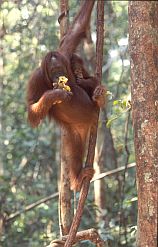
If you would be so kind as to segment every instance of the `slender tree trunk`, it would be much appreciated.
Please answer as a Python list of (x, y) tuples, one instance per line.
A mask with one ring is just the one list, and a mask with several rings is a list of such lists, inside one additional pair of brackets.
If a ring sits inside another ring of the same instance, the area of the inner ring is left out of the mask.
[(72, 219), (71, 200), (71, 194), (72, 194), (70, 190), (69, 171), (69, 165), (67, 161), (66, 161), (67, 159), (65, 155), (65, 152), (63, 151), (65, 148), (66, 143), (65, 142), (65, 134), (63, 129), (61, 132), (61, 171), (60, 190), (60, 195), (59, 199), (60, 207), (60, 225), (61, 235), (67, 235), (69, 231), (71, 225)]
[(131, 67), (132, 91), (133, 124), (134, 128), (134, 136), (136, 157), (137, 169), (138, 201), (138, 228), (137, 247), (158, 247), (158, 1), (129, 1), (129, 23)]
[[(65, 154), (64, 150), (66, 145), (65, 140), (65, 134), (63, 128), (61, 131), (61, 172), (60, 187), (59, 206), (59, 216), (60, 232), (61, 236), (64, 235), (68, 234), (71, 224), (72, 219), (71, 200), (71, 194), (72, 194), (70, 190), (69, 171), (69, 165), (65, 156)], [(65, 35), (68, 28), (68, 0), (60, 0), (60, 5), (61, 19), (62, 17), (60, 24), (60, 32), (61, 40), (64, 35)]]
[(61, 18), (60, 27), (60, 37), (62, 38), (66, 33), (68, 28), (69, 22), (68, 14), (69, 6), (69, 0), (60, 0), (60, 9), (62, 20)]
[(98, 162), (102, 164), (107, 164), (103, 166), (105, 167), (103, 168), (107, 168), (108, 170), (115, 169), (117, 168), (117, 164), (116, 151), (114, 146), (113, 137), (110, 128), (108, 128), (107, 129), (106, 124), (108, 120), (106, 109), (103, 111), (102, 112), (102, 117), (101, 122), (102, 120), (102, 125), (99, 130), (98, 135), (99, 137), (100, 135), (100, 140), (98, 140), (99, 157), (99, 158)]
[[(5, 35), (5, 31), (4, 20), (3, 18), (1, 25), (0, 23), (0, 40), (1, 38), (0, 49), (1, 53), (0, 54), (0, 95), (2, 98), (3, 88), (4, 70), (4, 58), (3, 39)], [(0, 145), (0, 177), (3, 177), (4, 175), (3, 154), (4, 156), (4, 146), (1, 138)], [(5, 229), (4, 228), (5, 224), (4, 223), (4, 215), (3, 211), (0, 210), (0, 239), (4, 233)], [(0, 111), (0, 131), (2, 136), (4, 134), (3, 117), (3, 112), (1, 108)], [(2, 198), (2, 195), (0, 198), (0, 205), (4, 203), (5, 203), (5, 198)], [(0, 9), (1, 11), (1, 7), (0, 5)], [(2, 247), (1, 243), (0, 246), (1, 247)], [(4, 180), (0, 181), (1, 182)]]
[[(106, 127), (107, 115), (106, 110), (104, 110), (102, 114), (102, 122), (104, 119), (104, 121), (98, 131), (98, 136), (96, 149), (96, 153), (94, 165), (95, 173), (97, 175), (104, 172), (106, 168), (107, 169), (113, 169), (117, 168), (117, 163), (115, 150), (111, 132), (109, 128)], [(106, 186), (104, 178), (99, 180), (94, 181), (94, 191), (95, 203), (98, 207), (100, 211), (97, 211), (97, 222), (101, 222), (100, 221), (105, 219), (105, 212), (104, 214), (106, 207)]]
[[(3, 39), (5, 35), (5, 29), (4, 20), (2, 17), (2, 23), (0, 25), (0, 40), (1, 38), (0, 47), (0, 96), (2, 97), (3, 86), (4, 72), (4, 53), (3, 44), (4, 40)], [(0, 176), (3, 176), (4, 172), (3, 165), (2, 155), (3, 157), (2, 143), (0, 143), (1, 145), (0, 150), (1, 148), (0, 157)], [(0, 109), (0, 132), (3, 133), (3, 122), (2, 118), (3, 120), (2, 113), (3, 115), (2, 108), (0, 108)], [(1, 10), (1, 5), (0, 7), (0, 12)]]

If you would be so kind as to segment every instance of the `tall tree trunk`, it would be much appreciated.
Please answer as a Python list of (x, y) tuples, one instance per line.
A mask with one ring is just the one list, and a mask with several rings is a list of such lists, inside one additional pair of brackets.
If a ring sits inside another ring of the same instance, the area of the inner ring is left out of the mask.
[(158, 45), (158, 1), (129, 1), (129, 23), (131, 68), (132, 90), (132, 100), (133, 116), (134, 136), (136, 157), (137, 169), (138, 200), (138, 233), (137, 242), (139, 247), (158, 247), (158, 126), (157, 122), (158, 118)]
[[(59, 216), (60, 232), (61, 236), (64, 235), (68, 234), (71, 225), (72, 219), (71, 200), (71, 194), (72, 194), (70, 190), (69, 171), (69, 165), (65, 156), (65, 154), (64, 150), (66, 145), (65, 140), (65, 134), (63, 129), (61, 129), (61, 172), (60, 187), (59, 206)], [(68, 0), (60, 0), (60, 9), (62, 20), (61, 18), (60, 27), (60, 32), (61, 40), (65, 34), (68, 28), (68, 24), (69, 20), (68, 15)]]
[[(3, 88), (4, 70), (4, 56), (3, 39), (5, 35), (6, 32), (5, 31), (4, 18), (0, 26), (0, 40), (1, 38), (0, 49), (1, 53), (0, 60), (0, 94), (2, 98)], [(4, 148), (2, 141), (2, 138), (0, 144), (0, 177), (2, 177), (3, 179), (4, 173), (4, 166), (3, 162)], [(4, 220), (4, 215), (3, 211), (0, 210), (0, 239), (4, 233), (4, 225), (5, 227)], [(1, 108), (0, 111), (0, 131), (2, 136), (4, 134), (3, 117), (3, 112)], [(1, 196), (0, 200), (0, 204), (1, 206), (4, 202), (5, 204), (5, 198), (1, 198), (3, 197)], [(0, 6), (0, 11), (1, 9), (1, 4)], [(4, 180), (2, 179), (0, 182), (1, 182)], [(1, 247), (2, 247), (1, 243), (0, 246)]]
[[(96, 153), (95, 160), (94, 164), (95, 174), (99, 174), (98, 175), (108, 169), (113, 169), (117, 168), (117, 163), (116, 154), (113, 141), (112, 134), (110, 129), (106, 127), (107, 115), (106, 111), (105, 109), (102, 113), (102, 119), (101, 117), (102, 125), (98, 131), (98, 136), (97, 140)], [(97, 211), (97, 222), (99, 222), (105, 218), (106, 200), (106, 186), (104, 178), (99, 180), (94, 181), (94, 191), (95, 203), (98, 207), (100, 211)]]
[[(4, 50), (3, 43), (4, 45), (4, 40), (3, 40), (6, 33), (4, 22), (4, 17), (2, 16), (3, 17), (1, 21), (2, 23), (0, 25), (0, 37), (1, 41), (0, 46), (0, 94), (2, 98), (3, 88), (4, 71)], [(0, 150), (1, 148), (0, 157), (0, 176), (3, 176), (4, 172), (3, 165), (3, 161), (2, 156), (3, 158), (3, 151), (2, 144), (1, 142), (1, 146)], [(2, 114), (3, 114), (2, 109), (1, 107), (0, 109), (0, 132), (3, 133), (3, 122), (2, 124), (3, 120), (1, 119), (3, 119)], [(0, 12), (1, 10), (1, 4), (0, 6)]]

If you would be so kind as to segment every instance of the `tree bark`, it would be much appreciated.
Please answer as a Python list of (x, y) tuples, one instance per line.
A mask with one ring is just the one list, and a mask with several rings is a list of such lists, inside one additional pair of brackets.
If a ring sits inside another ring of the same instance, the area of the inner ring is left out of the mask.
[(71, 197), (72, 194), (70, 190), (69, 170), (69, 165), (66, 158), (64, 150), (66, 146), (65, 139), (65, 134), (63, 129), (61, 132), (61, 172), (60, 189), (59, 204), (60, 204), (59, 208), (60, 212), (59, 211), (60, 219), (60, 223), (59, 221), (60, 227), (60, 235), (66, 235), (70, 232), (69, 231), (71, 225), (72, 219)]
[[(3, 88), (4, 72), (4, 49), (3, 45), (4, 43), (3, 39), (6, 33), (4, 22), (4, 19), (2, 19), (2, 23), (0, 25), (0, 37), (1, 41), (0, 46), (0, 56), (1, 54), (0, 59), (0, 94), (1, 96), (3, 92)], [(0, 159), (0, 176), (3, 176), (4, 174), (3, 159), (2, 160), (3, 154), (3, 150), (1, 149), (3, 149), (1, 146)], [(3, 122), (2, 118), (3, 120), (2, 114), (3, 116), (2, 108), (0, 108), (0, 132), (4, 133), (3, 132)], [(0, 10), (1, 12), (1, 7)]]
[(68, 4), (69, 0), (60, 0), (60, 10), (61, 14), (59, 18), (61, 20), (60, 23), (60, 37), (62, 38), (66, 33), (68, 29), (69, 21), (68, 14), (69, 2)]
[[(4, 54), (3, 43), (3, 39), (5, 35), (5, 32), (4, 19), (0, 25), (0, 40), (1, 38), (0, 49), (1, 53), (0, 60), (0, 95), (2, 96), (3, 91), (3, 87), (4, 71)], [(4, 152), (3, 148), (4, 146), (1, 141), (0, 161), (0, 177), (2, 177), (3, 179), (4, 173), (4, 169), (3, 158)], [(4, 232), (4, 215), (3, 215), (4, 213), (0, 211), (0, 239)], [(2, 136), (4, 133), (3, 118), (3, 114), (4, 114), (1, 108), (0, 109), (0, 131)], [(5, 202), (5, 198), (2, 198), (2, 195), (0, 199), (0, 204), (3, 204)], [(0, 9), (1, 11), (1, 7), (0, 5)], [(2, 247), (1, 245), (0, 243), (0, 247)], [(2, 180), (1, 183), (3, 180), (2, 178)]]
[(137, 169), (138, 201), (138, 223), (137, 246), (140, 247), (158, 247), (158, 126), (157, 122), (158, 118), (158, 1), (129, 1), (129, 34), (131, 65), (132, 95), (133, 121), (134, 131), (134, 135)]
[[(73, 239), (73, 244), (74, 244), (80, 241), (87, 240), (87, 239), (94, 243), (98, 247), (104, 247), (106, 246), (106, 242), (100, 238), (100, 237), (96, 229), (92, 228), (90, 229), (78, 232), (76, 235), (75, 239)], [(63, 236), (62, 240), (58, 240), (58, 239), (52, 241), (49, 246), (46, 247), (62, 247), (64, 246), (64, 242), (67, 240), (68, 236), (67, 234), (67, 236)]]
[[(60, 184), (59, 203), (59, 215), (60, 235), (62, 236), (68, 234), (71, 225), (72, 219), (71, 197), (72, 194), (70, 190), (69, 171), (69, 165), (65, 156), (65, 152), (64, 151), (66, 146), (65, 139), (65, 134), (63, 129), (61, 129), (61, 169)], [(60, 24), (60, 32), (61, 40), (65, 34), (68, 28), (68, 21), (69, 23), (68, 14), (68, 0), (60, 0), (60, 10), (61, 14), (60, 19), (61, 19)]]

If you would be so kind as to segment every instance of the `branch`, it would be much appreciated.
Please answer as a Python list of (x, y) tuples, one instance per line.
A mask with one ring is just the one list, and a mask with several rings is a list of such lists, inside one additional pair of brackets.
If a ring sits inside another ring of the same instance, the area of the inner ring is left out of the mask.
[(119, 172), (123, 171), (127, 169), (132, 168), (136, 166), (136, 163), (132, 163), (130, 164), (126, 165), (128, 166), (122, 166), (118, 168), (114, 169), (113, 170), (102, 173), (96, 176), (94, 176), (94, 178), (90, 181), (93, 182), (100, 179), (104, 178), (104, 177), (112, 175)]
[[(85, 240), (89, 240), (95, 244), (96, 244), (100, 247), (104, 247), (105, 246), (105, 242), (101, 239), (96, 229), (92, 228), (93, 229), (90, 229), (78, 232), (76, 235), (76, 237), (73, 241), (73, 244), (77, 243), (77, 242)], [(49, 246), (46, 247), (60, 247), (64, 246), (64, 242), (67, 240), (68, 236), (68, 235), (64, 236), (63, 235), (62, 239), (57, 239), (52, 241)]]
[[(98, 1), (97, 6), (97, 36), (96, 57), (96, 76), (101, 83), (102, 73), (102, 68), (103, 52), (104, 32), (104, 1)], [(77, 210), (72, 223), (69, 233), (69, 235), (64, 246), (67, 247), (71, 247), (75, 238), (81, 219), (84, 207), (85, 201), (87, 197), (89, 188), (90, 181), (89, 178), (85, 178), (83, 182), (79, 198)], [(98, 111), (98, 115), (95, 123), (92, 127), (90, 133), (89, 144), (87, 158), (85, 166), (88, 167), (93, 167), (94, 158), (97, 134), (98, 123), (99, 113), (99, 108)]]
[(43, 203), (47, 203), (46, 202), (51, 200), (59, 196), (59, 193), (57, 192), (53, 194), (37, 201), (38, 202), (35, 202), (27, 206), (23, 209), (11, 214), (6, 220), (6, 222), (8, 222), (12, 220), (21, 215), (21, 214), (31, 210), (36, 207)]

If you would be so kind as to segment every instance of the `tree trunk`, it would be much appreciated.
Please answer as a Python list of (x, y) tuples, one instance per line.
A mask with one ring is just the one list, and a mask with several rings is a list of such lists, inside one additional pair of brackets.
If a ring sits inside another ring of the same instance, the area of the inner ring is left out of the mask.
[(67, 161), (66, 161), (67, 159), (63, 150), (64, 150), (66, 145), (65, 140), (65, 134), (63, 129), (61, 132), (61, 171), (60, 190), (60, 196), (59, 200), (60, 206), (60, 213), (59, 211), (60, 219), (60, 226), (61, 236), (66, 235), (70, 232), (69, 231), (71, 225), (72, 219), (71, 200), (71, 194), (72, 194), (70, 190), (69, 171), (69, 165)]
[[(96, 153), (95, 160), (94, 164), (95, 174), (98, 175), (106, 170), (113, 169), (117, 168), (117, 162), (115, 150), (111, 131), (110, 129), (106, 127), (107, 115), (106, 110), (104, 110), (102, 114), (102, 119), (101, 117), (102, 125), (98, 131), (98, 137), (96, 149)], [(106, 199), (106, 187), (105, 180), (103, 179), (99, 179), (94, 182), (94, 190), (95, 204), (99, 207), (99, 211), (95, 212), (97, 213), (97, 222), (101, 223), (100, 222), (105, 219)]]
[(137, 245), (140, 247), (158, 247), (158, 127), (157, 123), (158, 115), (158, 42), (158, 1), (129, 1), (129, 23), (131, 67), (132, 93), (133, 123), (137, 170), (138, 200), (138, 226)]
[[(0, 49), (1, 53), (0, 60), (0, 94), (2, 98), (3, 88), (4, 70), (4, 56), (3, 43), (3, 39), (5, 35), (5, 27), (3, 21), (2, 24), (0, 26), (1, 33), (0, 34), (1, 43), (0, 44)], [(3, 150), (4, 145), (3, 144), (1, 140), (0, 157), (0, 177), (2, 177), (1, 183), (3, 181), (4, 171), (3, 159), (4, 153), (4, 148)], [(0, 239), (4, 233), (4, 215), (3, 211), (0, 210)], [(1, 107), (0, 109), (0, 130), (2, 137), (4, 133), (3, 118), (3, 112)], [(2, 198), (2, 195), (0, 199), (0, 204), (1, 204), (5, 203), (5, 198)], [(0, 246), (1, 247), (2, 247), (1, 243)], [(1, 7), (0, 9), (1, 11)]]
[[(1, 41), (0, 46), (0, 95), (2, 96), (3, 91), (3, 87), (4, 71), (4, 56), (3, 41), (4, 43), (3, 39), (5, 35), (5, 32), (4, 19), (0, 25), (0, 37)], [(1, 145), (0, 160), (0, 176), (3, 176), (4, 175), (3, 160), (3, 149)], [(1, 122), (3, 122), (2, 118), (3, 120), (2, 114), (3, 116), (2, 108), (0, 108), (0, 132), (3, 133), (3, 123)], [(1, 7), (0, 10), (1, 12)], [(2, 143), (1, 144), (2, 146)]]
[[(65, 139), (65, 134), (63, 129), (61, 129), (61, 166), (60, 187), (59, 206), (59, 215), (60, 235), (62, 236), (68, 234), (71, 225), (72, 219), (71, 196), (72, 194), (70, 190), (69, 171), (69, 165), (65, 156), (65, 152), (64, 151), (66, 146)], [(60, 7), (61, 17), (60, 28), (60, 32), (61, 40), (65, 34), (68, 28), (68, 24), (69, 20), (68, 15), (68, 0), (60, 0)]]

